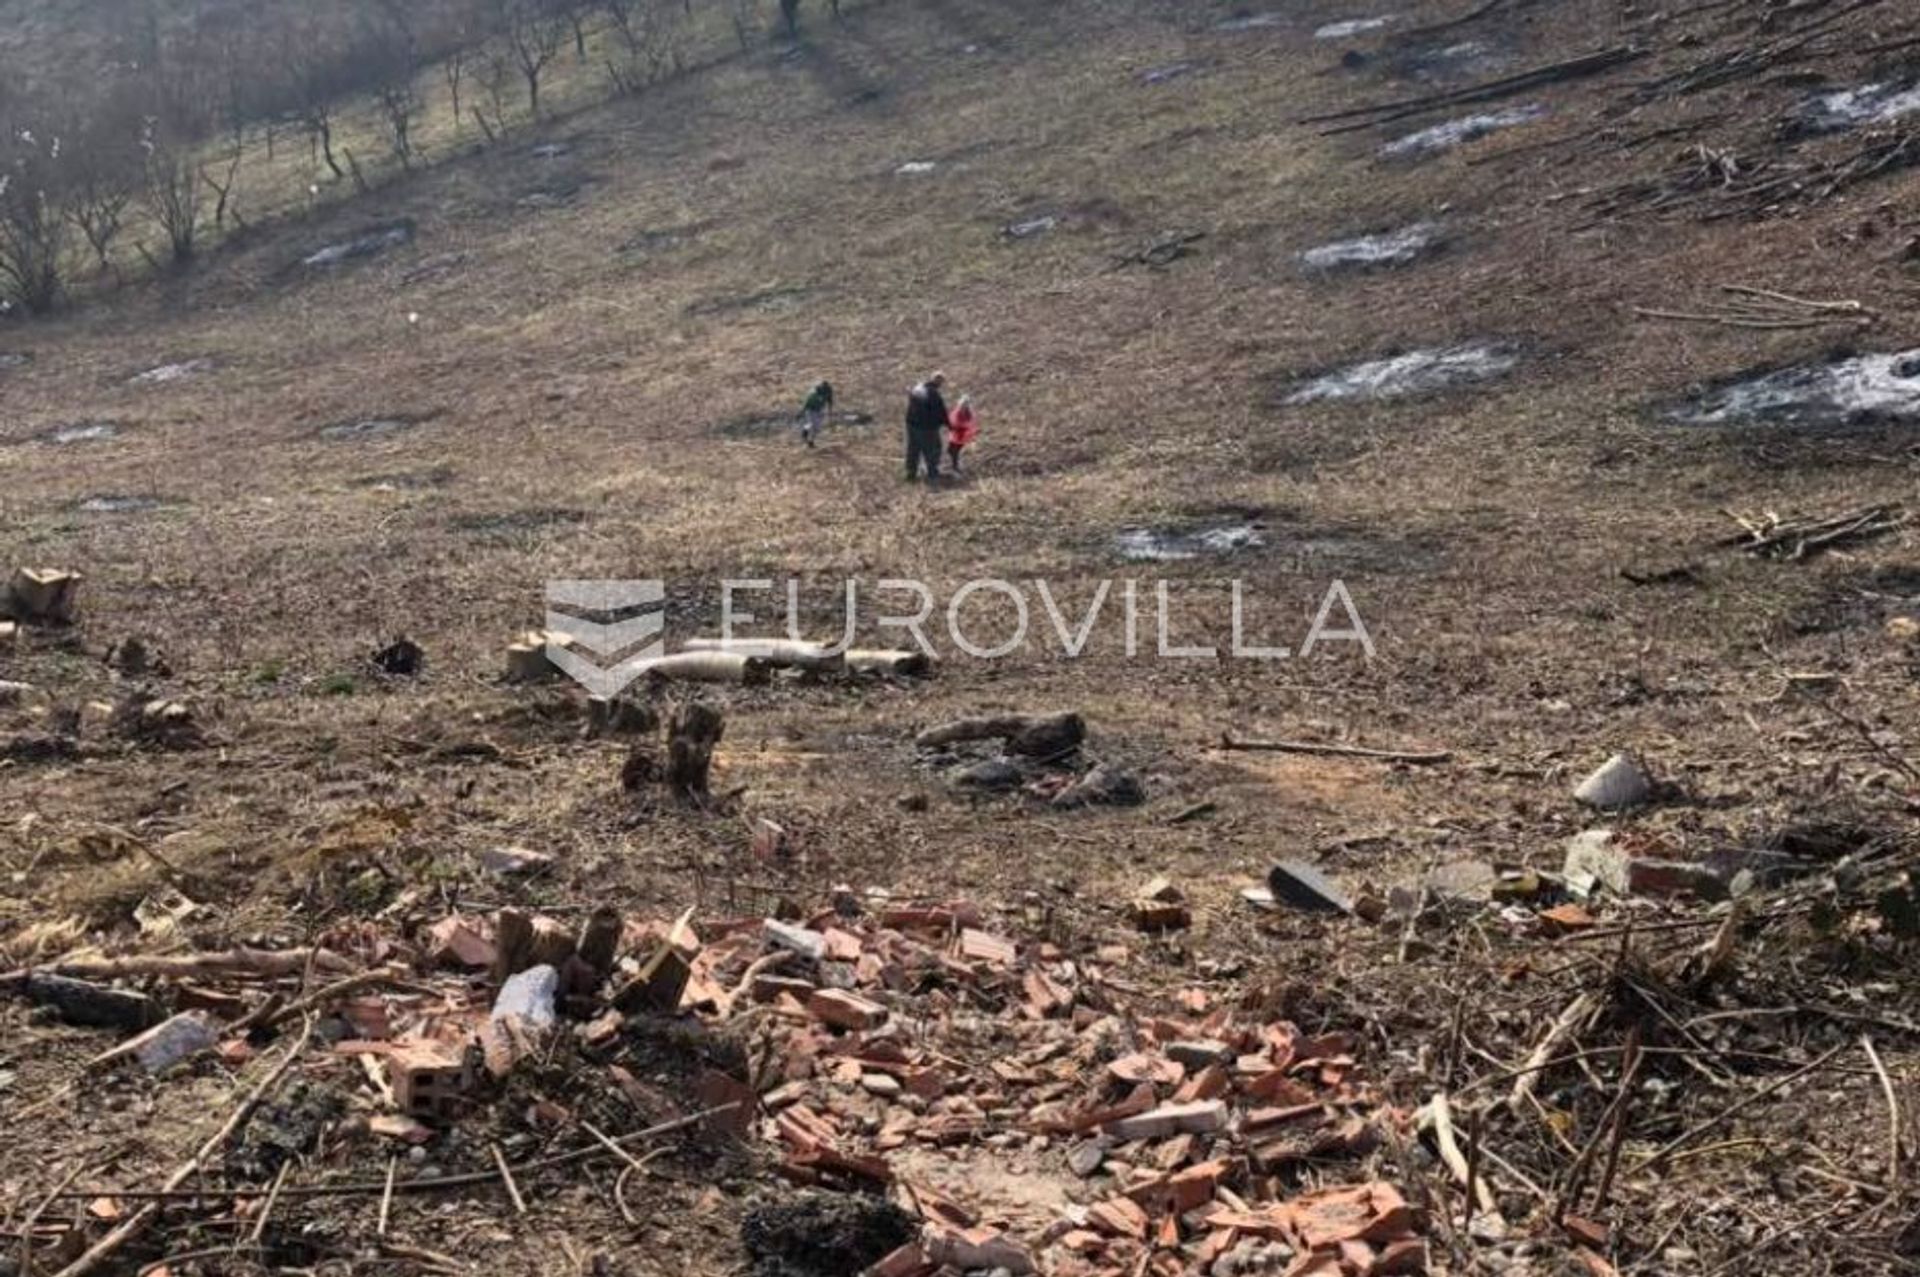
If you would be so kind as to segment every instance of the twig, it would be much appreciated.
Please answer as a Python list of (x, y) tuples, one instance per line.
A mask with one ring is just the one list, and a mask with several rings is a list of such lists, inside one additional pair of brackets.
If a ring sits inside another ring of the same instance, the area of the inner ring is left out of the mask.
[(1449, 761), (1452, 756), (1450, 751), (1413, 752), (1376, 749), (1328, 743), (1280, 740), (1255, 740), (1237, 739), (1228, 734), (1223, 734), (1220, 748), (1227, 751), (1254, 751), (1292, 753), (1311, 755), (1363, 758), (1423, 765), (1439, 764)]
[(261, 1006), (227, 1026), (229, 1033), (245, 1032), (255, 1027), (270, 1027), (315, 1009), (332, 1000), (366, 987), (392, 980), (405, 979), (405, 968), (395, 965), (368, 970), (345, 977), (275, 1009), (270, 1002), (263, 1002)]
[(380, 1245), (381, 1252), (393, 1257), (414, 1260), (439, 1271), (458, 1274), (466, 1271), (459, 1261), (447, 1255), (422, 1247), (384, 1240)]
[[(163, 1190), (70, 1189), (58, 1195), (63, 1199), (110, 1195), (129, 1200), (151, 1201), (246, 1198), (264, 1196), (266, 1189), (233, 1185), (184, 1191), (174, 1184)], [(665, 1122), (617, 1138), (616, 1143), (627, 1144), (685, 1129), (741, 1107), (741, 1101), (733, 1101)], [(498, 1182), (500, 1176), (493, 1170), (396, 1182), (395, 1193), (401, 1193), (470, 1186)], [(291, 1198), (368, 1195), (384, 1192), (384, 1181), (362, 1181), (339, 1184), (293, 1185), (281, 1195)], [(514, 1165), (513, 1170), (522, 1175), (605, 1155), (607, 1150), (598, 1144)]]
[(395, 1179), (399, 1158), (395, 1156), (389, 1158), (384, 1186), (379, 1209), (376, 1232), (376, 1236), (384, 1237), (388, 1230)]
[(34, 1228), (42, 1214), (46, 1211), (85, 1169), (85, 1162), (76, 1165), (44, 1199), (28, 1213), (20, 1227), (21, 1241), (21, 1254), (19, 1264), (20, 1277), (32, 1277), (32, 1249)]
[(250, 1241), (257, 1246), (264, 1234), (278, 1200), (280, 1192), (293, 1164), (291, 1158), (283, 1162), (275, 1176), (272, 1186), (250, 1234)]
[(1575, 997), (1563, 1010), (1530, 1055), (1522, 1068), (1508, 1097), (1508, 1107), (1517, 1115), (1521, 1113), (1533, 1094), (1540, 1072), (1538, 1066), (1550, 1059), (1558, 1046), (1593, 1009), (1594, 999), (1590, 992), (1583, 992)]
[[(190, 1158), (171, 1174), (162, 1191), (173, 1192), (202, 1169), (207, 1158), (247, 1121), (264, 1097), (278, 1084), (311, 1040), (313, 1025), (309, 1018), (298, 1038), (275, 1066), (254, 1088), (214, 1134), (210, 1136)], [(96, 1268), (142, 1231), (160, 1211), (158, 1201), (150, 1201), (61, 1271), (56, 1277), (80, 1277)]]
[(1901, 1153), (1901, 1117), (1894, 1086), (1869, 1036), (1863, 1033), (1860, 1040), (1863, 1048), (1878, 1077), (1888, 1107), (1889, 1135), (1887, 1188), (1890, 1194), (1899, 1192)]
[(490, 1145), (492, 1155), (499, 1174), (517, 1214), (524, 1216), (527, 1212), (527, 1206), (498, 1142)]
[(1800, 1069), (1779, 1079), (1728, 1107), (1715, 1117), (1684, 1132), (1632, 1167), (1635, 1173), (1660, 1162), (1700, 1135), (1716, 1128), (1743, 1110), (1821, 1067), (1847, 1048), (1845, 1043), (1833, 1048)]

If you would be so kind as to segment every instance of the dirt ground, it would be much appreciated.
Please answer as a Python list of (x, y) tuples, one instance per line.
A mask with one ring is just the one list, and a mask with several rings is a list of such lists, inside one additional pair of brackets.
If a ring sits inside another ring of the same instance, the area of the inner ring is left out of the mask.
[[(185, 750), (122, 746), (82, 710), (83, 758), (0, 763), (0, 966), (140, 944), (132, 909), (169, 880), (199, 904), (180, 946), (285, 945), (421, 905), (728, 915), (765, 907), (751, 822), (776, 819), (808, 850), (778, 885), (812, 905), (841, 882), (1048, 915), (1075, 944), (1135, 943), (1128, 980), (1168, 992), (1238, 963), (1218, 988), (1288, 987), (1304, 1028), (1363, 1027), (1385, 1092), (1417, 1108), (1438, 1054), (1511, 1069), (1613, 946), (1558, 943), (1502, 920), (1401, 927), (1249, 912), (1238, 896), (1285, 856), (1381, 891), (1460, 857), (1557, 872), (1567, 838), (1594, 823), (1570, 788), (1617, 749), (1636, 751), (1669, 787), (1648, 812), (1609, 822), (1700, 856), (1846, 820), (1882, 875), (1913, 852), (1920, 650), (1884, 626), (1920, 608), (1912, 529), (1786, 561), (1725, 546), (1738, 515), (1820, 516), (1913, 498), (1916, 416), (1829, 428), (1676, 426), (1660, 408), (1722, 378), (1830, 354), (1920, 348), (1920, 179), (1900, 167), (1827, 190), (1864, 133), (1797, 138), (1782, 126), (1808, 93), (1889, 77), (1914, 20), (1895, 4), (1710, 6), (1664, 15), (1621, 4), (1525, 3), (1420, 36), (1472, 6), (1406, 2), (1380, 31), (1327, 40), (1315, 28), (1360, 14), (1319, 2), (1260, 12), (1203, 4), (892, 0), (809, 35), (409, 179), (317, 221), (272, 228), (183, 276), (129, 289), (46, 325), (0, 327), (0, 438), (0, 561), (83, 571), (80, 623), (0, 655), (0, 673), (77, 708), (142, 689), (191, 703), (207, 739)], [(843, 580), (923, 579), (942, 597), (973, 577), (1047, 581), (1076, 616), (1103, 580), (1172, 581), (1176, 639), (1227, 647), (1230, 579), (1255, 601), (1256, 639), (1297, 644), (1334, 580), (1347, 588), (1375, 650), (1337, 642), (1285, 662), (1129, 657), (1105, 621), (1079, 660), (1049, 642), (988, 662), (942, 646), (932, 679), (723, 689), (725, 816), (635, 801), (618, 784), (624, 744), (580, 737), (578, 692), (503, 683), (504, 644), (541, 620), (549, 578), (666, 578), (672, 641), (712, 632), (722, 578), (798, 579), (818, 625)], [(1688, 1006), (1755, 1015), (1740, 1071), (1719, 1060), (1661, 1075), (1681, 1095), (1627, 1142), (1642, 1153), (1846, 1042), (1833, 1064), (1743, 1110), (1712, 1152), (1623, 1187), (1610, 1254), (1619, 1272), (1912, 1271), (1914, 1200), (1886, 1139), (1912, 1112), (1920, 1001), (1910, 945), (1869, 929), (1814, 935), (1805, 919), (1845, 878), (1793, 896), (1740, 946), (1738, 974)], [(608, 1208), (604, 1171), (553, 1178), (525, 1218), (489, 1194), (409, 1205), (401, 1235), (502, 1271), (738, 1272), (741, 1202), (774, 1181), (755, 1155), (691, 1144), (637, 1228)], [(218, 1066), (155, 1082), (116, 1078), (44, 1105), (106, 1041), (0, 1003), (0, 1112), (29, 1110), (0, 1154), (0, 1192), (14, 1221), (74, 1167), (123, 1185), (159, 1181), (237, 1084)], [(913, 749), (916, 731), (961, 714), (1077, 709), (1096, 757), (1143, 779), (1143, 806), (1078, 812), (954, 793)], [(1301, 118), (1471, 84), (1619, 45), (1646, 57), (1459, 112), (1543, 103), (1545, 115), (1418, 163), (1378, 152), (1450, 111), (1329, 135)], [(1411, 350), (1482, 341), (1518, 354), (1510, 375), (1433, 395), (1289, 403), (1306, 376)], [(934, 493), (901, 481), (903, 391), (936, 366), (976, 400), (985, 425), (964, 481)], [(1867, 321), (1765, 329), (1644, 316), (1720, 307), (1728, 284), (1863, 305)], [(1401, 268), (1315, 273), (1296, 260), (1311, 246), (1431, 219), (1447, 228), (1442, 249)], [(1561, 1129), (1505, 1114), (1520, 1169), (1566, 1164), (1594, 1131), (1620, 1070), (1609, 1062)], [(1115, 547), (1127, 528), (1252, 521), (1261, 544), (1170, 563), (1130, 562)], [(1678, 96), (1642, 86), (1831, 19), (1816, 53)], [(1577, 1272), (1551, 1224), (1536, 1250), (1446, 1233), (1436, 1271)], [(1451, 752), (1443, 766), (1220, 750), (1222, 734)], [(1139, 943), (1125, 905), (1156, 874), (1189, 893), (1195, 924), (1174, 942)], [(777, 425), (822, 375), (871, 425), (835, 425), (811, 452)], [(317, 1199), (299, 1208), (312, 1259), (366, 1234), (372, 1202)], [(412, 241), (326, 272), (298, 265), (318, 247), (409, 217)], [(1717, 193), (1665, 206), (1621, 191), (1729, 155)], [(1497, 60), (1452, 79), (1406, 73), (1395, 52), (1475, 41)], [(1627, 900), (1595, 912), (1692, 943), (1695, 906)], [(473, 858), (515, 844), (559, 858), (536, 884), (501, 886)], [(373, 674), (368, 654), (403, 633), (427, 651), (420, 677)], [(165, 656), (166, 676), (119, 676), (103, 654), (131, 634)], [(1747, 206), (1731, 195), (1761, 165), (1806, 179)], [(1188, 253), (1156, 266), (1125, 257), (1189, 231)], [(0, 711), (0, 728), (45, 730), (33, 700)], [(104, 421), (112, 437), (53, 442), (54, 431)], [(198, 371), (154, 385), (138, 373), (199, 359)]]

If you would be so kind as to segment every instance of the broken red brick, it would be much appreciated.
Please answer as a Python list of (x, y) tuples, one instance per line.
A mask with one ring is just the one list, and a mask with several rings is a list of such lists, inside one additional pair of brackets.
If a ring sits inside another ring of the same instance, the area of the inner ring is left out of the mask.
[(1603, 1223), (1595, 1222), (1573, 1214), (1565, 1214), (1561, 1220), (1562, 1226), (1573, 1241), (1604, 1251), (1610, 1242), (1610, 1228)]
[(1045, 1019), (1061, 1013), (1073, 1006), (1073, 997), (1071, 992), (1039, 970), (1031, 969), (1026, 972), (1023, 983), (1029, 1013), (1038, 1018)]
[(910, 1243), (889, 1253), (866, 1270), (867, 1277), (927, 1277), (936, 1271), (936, 1266), (918, 1244)]
[(1183, 1132), (1206, 1134), (1224, 1129), (1228, 1120), (1227, 1106), (1218, 1100), (1188, 1104), (1163, 1106), (1138, 1115), (1125, 1117), (1108, 1122), (1105, 1127), (1108, 1134), (1121, 1140), (1164, 1137)]
[(940, 1264), (963, 1270), (1002, 1269), (1017, 1275), (1034, 1273), (1035, 1267), (1031, 1254), (1000, 1230), (986, 1227), (976, 1227), (960, 1230), (930, 1229), (924, 1244), (929, 1258)]
[(715, 1110), (727, 1105), (735, 1106), (720, 1112), (714, 1112), (702, 1122), (709, 1132), (723, 1133), (737, 1139), (744, 1139), (751, 1129), (757, 1106), (757, 1097), (751, 1087), (717, 1070), (708, 1069), (694, 1082), (694, 1097), (702, 1110)]
[(456, 1115), (473, 1083), (473, 1071), (465, 1051), (433, 1040), (411, 1040), (398, 1043), (387, 1054), (389, 1083), (400, 1111), (417, 1117), (446, 1118)]
[(1248, 1081), (1243, 1088), (1250, 1096), (1269, 1101), (1278, 1107), (1291, 1108), (1315, 1104), (1315, 1096), (1311, 1090), (1289, 1077), (1284, 1069), (1275, 1069)]
[(1147, 1238), (1151, 1220), (1140, 1205), (1127, 1196), (1119, 1196), (1096, 1203), (1087, 1209), (1087, 1221), (1094, 1227), (1113, 1236), (1128, 1237), (1143, 1241)]
[(1428, 1255), (1426, 1242), (1418, 1238), (1403, 1238), (1386, 1244), (1381, 1248), (1372, 1270), (1372, 1277), (1420, 1277), (1428, 1271)]
[(1577, 904), (1567, 903), (1543, 911), (1539, 916), (1552, 934), (1565, 934), (1589, 929), (1596, 925), (1596, 920), (1587, 910)]
[(490, 968), (495, 960), (495, 945), (463, 917), (455, 915), (440, 920), (427, 930), (427, 949), (433, 960), (442, 965), (481, 969)]
[(885, 1007), (868, 999), (844, 990), (822, 989), (810, 994), (805, 1005), (808, 1013), (822, 1022), (847, 1031), (863, 1031), (875, 1028), (886, 1021), (888, 1013)]
[(1146, 1083), (1165, 1086), (1177, 1086), (1185, 1079), (1186, 1069), (1181, 1064), (1158, 1054), (1136, 1053), (1117, 1058), (1108, 1065), (1108, 1072), (1118, 1080), (1131, 1085)]
[(410, 1117), (400, 1114), (378, 1114), (368, 1119), (368, 1128), (373, 1134), (411, 1144), (424, 1144), (433, 1138), (432, 1130)]
[(762, 973), (755, 976), (749, 987), (749, 995), (755, 1003), (774, 1002), (784, 992), (804, 1001), (818, 987), (807, 980)]
[(1218, 1063), (1209, 1065), (1187, 1081), (1174, 1095), (1175, 1102), (1182, 1103), (1218, 1099), (1226, 1095), (1231, 1090), (1231, 1080), (1225, 1068)]
[(1011, 942), (998, 936), (977, 929), (967, 928), (960, 933), (959, 951), (962, 957), (1001, 966), (1011, 966), (1015, 964), (1018, 954), (1017, 947)]
[(863, 953), (863, 942), (856, 936), (846, 931), (829, 927), (822, 932), (826, 943), (826, 957), (832, 961), (857, 963)]

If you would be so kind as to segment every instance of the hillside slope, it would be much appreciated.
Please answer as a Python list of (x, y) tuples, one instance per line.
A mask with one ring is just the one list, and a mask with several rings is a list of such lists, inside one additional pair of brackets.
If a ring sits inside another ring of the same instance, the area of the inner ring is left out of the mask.
[[(1740, 515), (1827, 516), (1912, 502), (1920, 385), (1898, 361), (1869, 386), (1873, 410), (1721, 422), (1720, 380), (1829, 357), (1917, 349), (1915, 114), (1810, 127), (1824, 96), (1875, 83), (1896, 101), (1914, 19), (1891, 4), (1710, 6), (1674, 15), (1569, 3), (1239, 10), (1209, 4), (897, 0), (512, 147), (450, 164), (49, 325), (0, 328), (0, 409), (0, 560), (84, 571), (83, 625), (0, 658), (0, 671), (76, 706), (126, 693), (102, 653), (137, 633), (172, 667), (142, 686), (195, 704), (211, 740), (202, 750), (123, 749), (2, 769), (0, 935), (69, 915), (111, 948), (136, 935), (129, 912), (161, 879), (145, 856), (97, 853), (99, 829), (130, 831), (191, 879), (200, 947), (401, 916), (425, 900), (715, 917), (762, 910), (766, 876), (812, 907), (837, 882), (981, 904), (1074, 952), (1131, 944), (1119, 980), (1171, 999), (1188, 984), (1360, 1037), (1382, 1092), (1402, 1109), (1519, 1063), (1585, 979), (1629, 1008), (1584, 1030), (1618, 1046), (1630, 1021), (1821, 1003), (1867, 1011), (1895, 1077), (1911, 1068), (1920, 995), (1890, 934), (1808, 934), (1809, 895), (1742, 935), (1740, 975), (1722, 985), (1595, 959), (1495, 910), (1472, 924), (1250, 915), (1238, 894), (1289, 855), (1379, 891), (1461, 858), (1552, 872), (1588, 820), (1567, 792), (1616, 749), (1637, 751), (1666, 784), (1659, 804), (1621, 827), (1683, 859), (1846, 827), (1873, 874), (1912, 852), (1918, 648), (1885, 622), (1920, 611), (1911, 528), (1782, 559), (1723, 544)], [(1080, 616), (1102, 581), (1170, 581), (1175, 639), (1230, 647), (1230, 577), (1254, 603), (1251, 640), (1300, 645), (1335, 580), (1349, 592), (1375, 652), (1339, 642), (1283, 662), (1129, 654), (1107, 613), (1081, 658), (1066, 659), (1030, 586), (1034, 644), (989, 662), (945, 642), (934, 680), (722, 690), (729, 817), (637, 805), (618, 787), (624, 745), (578, 737), (576, 697), (500, 684), (503, 645), (542, 618), (548, 579), (666, 578), (673, 642), (713, 632), (722, 579), (799, 579), (810, 630), (831, 633), (843, 581), (923, 580), (940, 600), (983, 577), (1049, 585)], [(1608, 1252), (1623, 1271), (1723, 1272), (1753, 1246), (1833, 1246), (1838, 1271), (1898, 1271), (1912, 1188), (1875, 1158), (1887, 1139), (1877, 1076), (1857, 1055), (1748, 1113), (1761, 1146), (1666, 1165), (1640, 1159), (1838, 1043), (1854, 1050), (1861, 1023), (1761, 1017), (1767, 1034), (1730, 1045), (1686, 1028), (1636, 1106)], [(764, 1167), (700, 1156), (659, 1184), (660, 1221), (634, 1230), (578, 1183), (524, 1219), (466, 1200), (435, 1220), (449, 1237), (520, 1242), (501, 1270), (549, 1271), (562, 1236), (632, 1272), (730, 1271), (740, 1189), (771, 1182)], [(1145, 806), (1077, 812), (952, 792), (912, 749), (916, 730), (954, 716), (1046, 708), (1083, 712), (1096, 756), (1143, 779)], [(1599, 1080), (1566, 1067), (1544, 1094), (1557, 1117), (1489, 1108), (1511, 1237), (1477, 1240), (1430, 1200), (1435, 1269), (1557, 1272), (1568, 1242), (1536, 1197), (1613, 1114)], [(132, 1140), (121, 1177), (160, 1179), (213, 1077), (117, 1109), (35, 1113), (36, 1144), (96, 1154)], [(937, 367), (974, 398), (985, 421), (965, 482), (931, 493), (900, 478), (905, 389)], [(1437, 349), (1476, 376), (1441, 392), (1371, 399), (1314, 377), (1361, 362), (1374, 384)], [(1438, 246), (1399, 266), (1331, 271), (1301, 261), (1308, 249), (1426, 223)], [(1176, 944), (1137, 939), (1125, 903), (1156, 873), (1185, 887), (1197, 921)], [(1223, 733), (1450, 753), (1444, 766), (1215, 749)], [(98, 1042), (46, 1027), (10, 1065), (34, 1098), (63, 1083)], [(1594, 908), (1670, 939), (1675, 967), (1718, 917), (1641, 899)], [(512, 843), (556, 851), (561, 864), (530, 888), (471, 871), (475, 852)], [(838, 424), (806, 451), (785, 424), (821, 376), (867, 424)], [(1811, 1165), (1812, 1147), (1873, 1190), (1835, 1206), (1832, 1182), (1764, 1171), (1755, 1153)], [(800, 833), (804, 863), (753, 862), (743, 830), (765, 817)], [(370, 675), (367, 653), (403, 633), (428, 652), (422, 679)], [(1443, 110), (1423, 100), (1332, 134), (1301, 119), (1480, 86)], [(1139, 560), (1140, 533), (1245, 529), (1157, 563)], [(329, 268), (302, 264), (325, 247), (399, 225), (407, 239)], [(1366, 1163), (1366, 1178), (1446, 1181), (1391, 1140)], [(1477, 112), (1504, 126), (1449, 150), (1420, 131)], [(52, 1188), (14, 1157), (3, 1176), (18, 1201)], [(1020, 1154), (1053, 1191), (1065, 1141)], [(1613, 49), (1591, 72), (1510, 77)], [(354, 1201), (328, 1227), (366, 1230), (374, 1203)], [(1349, 1183), (1360, 1171), (1313, 1162), (1304, 1178)], [(24, 736), (46, 716), (0, 708)]]

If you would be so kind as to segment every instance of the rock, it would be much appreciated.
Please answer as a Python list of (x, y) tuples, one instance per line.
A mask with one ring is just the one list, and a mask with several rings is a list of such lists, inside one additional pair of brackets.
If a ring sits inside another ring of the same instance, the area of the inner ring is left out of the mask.
[(798, 954), (810, 961), (819, 962), (827, 954), (827, 941), (824, 933), (767, 918), (763, 923), (765, 937), (770, 943)]
[(1094, 805), (1138, 805), (1145, 801), (1145, 791), (1138, 779), (1131, 774), (1106, 764), (1099, 764), (1083, 777), (1054, 796), (1050, 804), (1055, 808), (1071, 809)]
[(1084, 741), (1086, 733), (1085, 722), (1079, 714), (1068, 712), (1033, 719), (1006, 740), (1009, 753), (1040, 759), (1056, 758), (1072, 752)]
[(1613, 831), (1604, 829), (1592, 829), (1578, 834), (1567, 844), (1561, 873), (1570, 883), (1587, 882), (1621, 895), (1628, 892), (1625, 852), (1616, 846)]
[(1653, 792), (1652, 781), (1638, 763), (1626, 753), (1617, 753), (1576, 787), (1574, 797), (1581, 803), (1600, 810), (1617, 811), (1629, 809), (1643, 805), (1651, 799)]
[(0, 680), (0, 707), (16, 707), (37, 696), (37, 689), (31, 684), (18, 681)]
[(490, 1017), (496, 1023), (515, 1016), (530, 1029), (548, 1029), (556, 1024), (555, 1002), (559, 987), (559, 974), (554, 967), (542, 964), (527, 969), (507, 978), (495, 1000)]
[(889, 1099), (898, 1097), (902, 1090), (901, 1083), (894, 1077), (881, 1073), (866, 1073), (861, 1076), (860, 1085), (866, 1091), (882, 1098)]
[(1088, 1178), (1098, 1171), (1105, 1159), (1106, 1151), (1103, 1144), (1095, 1140), (1087, 1140), (1076, 1145), (1067, 1152), (1067, 1164), (1072, 1173), (1081, 1178)]
[(138, 677), (153, 674), (164, 676), (170, 673), (167, 663), (152, 650), (145, 641), (137, 636), (128, 636), (112, 646), (106, 654), (106, 662), (109, 667), (124, 675)]
[(480, 866), (489, 872), (505, 876), (519, 876), (530, 875), (550, 868), (555, 858), (550, 854), (519, 847), (484, 849), (478, 856)]
[(1170, 1043), (1164, 1047), (1163, 1052), (1168, 1058), (1177, 1062), (1191, 1072), (1198, 1072), (1213, 1063), (1232, 1063), (1236, 1052), (1226, 1043), (1213, 1040), (1183, 1040)]
[(1006, 758), (996, 758), (973, 763), (956, 769), (947, 776), (950, 783), (957, 787), (992, 792), (1010, 791), (1024, 784), (1025, 774), (1018, 765)]
[(1314, 867), (1297, 860), (1279, 862), (1268, 871), (1268, 888), (1275, 900), (1308, 912), (1353, 913), (1353, 904), (1350, 898)]
[(1568, 845), (1562, 871), (1569, 883), (1588, 880), (1616, 894), (1671, 895), (1690, 892), (1706, 899), (1721, 899), (1729, 893), (1726, 879), (1710, 865), (1633, 855), (1610, 830), (1596, 829), (1578, 834)]
[(118, 1050), (133, 1055), (149, 1074), (158, 1074), (193, 1055), (213, 1048), (218, 1042), (217, 1033), (204, 1013), (193, 1011), (174, 1016), (125, 1044)]
[(400, 637), (372, 654), (371, 661), (376, 669), (389, 676), (408, 677), (417, 675), (424, 666), (425, 650), (407, 637)]

